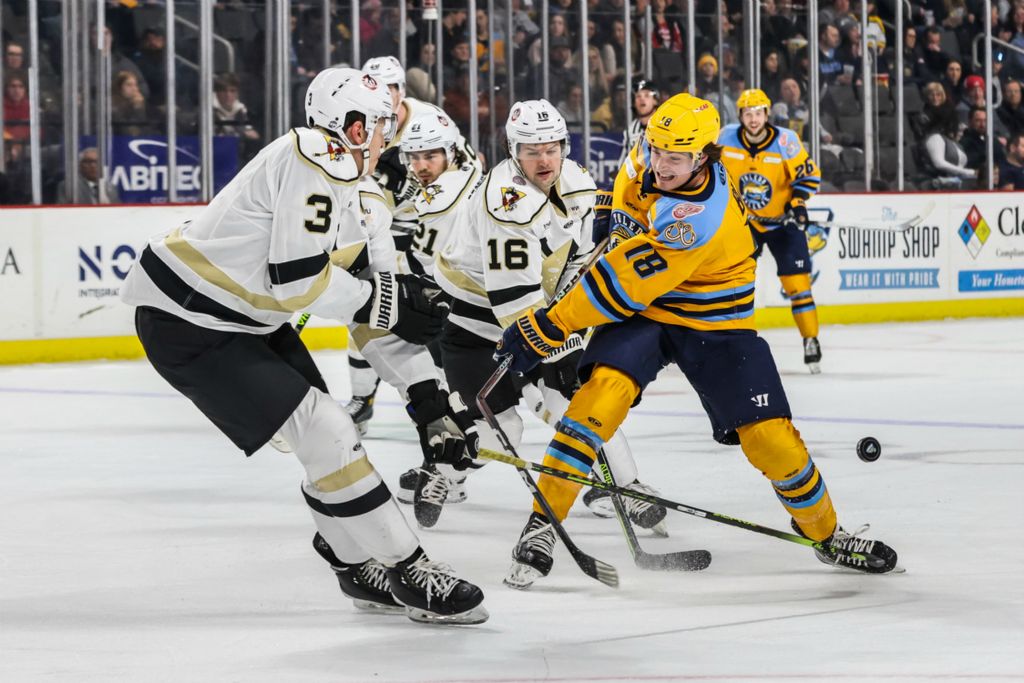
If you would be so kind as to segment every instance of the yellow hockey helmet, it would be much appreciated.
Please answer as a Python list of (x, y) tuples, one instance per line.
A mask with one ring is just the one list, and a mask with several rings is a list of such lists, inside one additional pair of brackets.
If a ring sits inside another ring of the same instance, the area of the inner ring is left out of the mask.
[(737, 109), (741, 111), (745, 108), (752, 108), (763, 107), (769, 110), (772, 103), (768, 96), (761, 89), (747, 89), (742, 92), (736, 102)]
[(680, 93), (663, 102), (651, 116), (646, 127), (646, 139), (652, 147), (671, 152), (688, 152), (698, 156), (708, 144), (717, 142), (720, 131), (720, 118), (717, 110), (711, 102), (686, 93)]

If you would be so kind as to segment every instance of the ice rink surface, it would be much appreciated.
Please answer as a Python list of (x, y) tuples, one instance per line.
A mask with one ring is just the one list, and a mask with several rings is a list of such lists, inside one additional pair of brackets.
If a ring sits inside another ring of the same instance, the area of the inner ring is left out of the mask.
[[(803, 368), (795, 329), (768, 331), (798, 425), (827, 483), (845, 527), (871, 522), (870, 534), (898, 550), (905, 575), (868, 576), (826, 568), (804, 547), (670, 511), (670, 539), (640, 538), (649, 551), (705, 547), (715, 556), (711, 567), (700, 573), (650, 573), (634, 567), (615, 521), (593, 518), (580, 504), (566, 525), (583, 549), (618, 566), (623, 584), (615, 591), (584, 577), (561, 547), (551, 576), (525, 593), (501, 584), (531, 501), (513, 469), (495, 462), (470, 478), (468, 502), (446, 508), (436, 528), (420, 533), (425, 549), (483, 587), (491, 619), (478, 627), (430, 627), (393, 616), (361, 614), (341, 595), (331, 572), (309, 545), (314, 528), (299, 491), (301, 468), (293, 458), (265, 448), (248, 461), (143, 361), (0, 368), (0, 681), (304, 681), (547, 681), (1024, 680), (1024, 320), (1006, 319), (824, 328), (824, 374), (811, 377)], [(625, 423), (643, 478), (674, 500), (783, 529), (789, 521), (768, 484), (737, 449), (715, 445), (696, 397), (677, 370), (665, 371)], [(415, 435), (393, 389), (385, 389), (365, 444), (372, 460), (394, 489), (398, 474), (419, 461)], [(315, 356), (337, 398), (346, 399), (348, 379), (344, 352), (323, 352)], [(524, 456), (538, 460), (550, 431), (529, 414)], [(867, 434), (881, 439), (883, 456), (870, 465), (855, 457), (855, 442)]]

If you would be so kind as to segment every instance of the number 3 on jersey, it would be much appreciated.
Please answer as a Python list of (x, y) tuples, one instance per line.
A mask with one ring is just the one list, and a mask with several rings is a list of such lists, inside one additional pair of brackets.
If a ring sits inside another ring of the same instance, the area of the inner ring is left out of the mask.
[(315, 209), (315, 214), (313, 219), (304, 221), (304, 227), (309, 231), (323, 234), (327, 233), (330, 227), (330, 218), (333, 207), (332, 199), (328, 196), (319, 194), (312, 194), (307, 199), (305, 204)]

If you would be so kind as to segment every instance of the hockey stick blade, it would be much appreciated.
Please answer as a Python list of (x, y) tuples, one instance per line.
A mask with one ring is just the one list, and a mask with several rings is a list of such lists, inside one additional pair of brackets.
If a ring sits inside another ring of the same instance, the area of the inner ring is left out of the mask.
[[(667, 553), (649, 553), (642, 548), (620, 497), (612, 494), (611, 499), (619, 522), (635, 564), (642, 569), (654, 571), (698, 571), (707, 568), (711, 561), (711, 553), (705, 550), (692, 550)], [(598, 467), (606, 483), (614, 485), (615, 481), (602, 449), (598, 454)]]
[[(477, 454), (479, 458), (498, 461), (513, 465), (522, 471), (526, 469), (574, 482), (582, 485), (604, 490), (622, 496), (657, 504), (690, 515), (798, 544), (828, 553), (829, 549), (822, 543), (791, 533), (767, 527), (751, 522), (675, 502), (658, 496), (650, 495), (584, 477), (481, 447)], [(850, 553), (851, 557), (865, 562), (874, 567), (884, 566), (885, 559), (869, 553)]]

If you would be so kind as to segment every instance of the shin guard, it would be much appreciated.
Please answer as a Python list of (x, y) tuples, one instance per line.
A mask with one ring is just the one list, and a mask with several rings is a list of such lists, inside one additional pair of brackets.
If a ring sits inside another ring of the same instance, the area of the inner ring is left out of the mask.
[(836, 528), (836, 514), (824, 481), (813, 462), (798, 432), (788, 418), (774, 418), (739, 427), (738, 431), (742, 448), (749, 461), (771, 481), (777, 496), (787, 511), (809, 538), (820, 541), (829, 537)]
[(812, 293), (810, 274), (782, 275), (780, 279), (785, 293), (791, 304), (791, 308), (794, 320), (803, 338), (817, 337), (819, 332), (818, 316)]
[[(556, 432), (545, 453), (543, 464), (551, 467), (583, 476), (588, 475), (596, 459), (596, 453), (615, 432), (624, 420), (639, 391), (639, 385), (626, 374), (612, 368), (598, 365), (593, 371), (590, 378), (574, 396), (556, 428)], [(581, 485), (554, 477), (541, 475), (537, 484), (560, 521), (565, 518), (579, 492)], [(535, 502), (534, 511), (542, 512)]]

